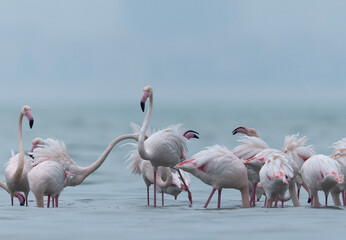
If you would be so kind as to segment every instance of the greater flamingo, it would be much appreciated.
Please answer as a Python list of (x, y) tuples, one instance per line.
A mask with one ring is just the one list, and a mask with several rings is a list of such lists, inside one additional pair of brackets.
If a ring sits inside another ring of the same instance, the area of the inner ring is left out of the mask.
[[(143, 95), (140, 102), (142, 110), (144, 113), (145, 103), (149, 97), (149, 107), (147, 113), (145, 117), (139, 134), (138, 145), (138, 151), (141, 158), (150, 161), (153, 167), (154, 173), (154, 207), (156, 207), (156, 173), (159, 166), (168, 167), (173, 167), (183, 159), (185, 159), (185, 153), (187, 149), (186, 140), (179, 132), (175, 131), (170, 128), (158, 131), (151, 135), (146, 139), (146, 133), (152, 112), (153, 106), (153, 90), (151, 86), (146, 86), (143, 90)], [(190, 206), (192, 206), (192, 198), (191, 193), (185, 183), (184, 184), (187, 189), (188, 195), (190, 202)], [(184, 180), (179, 170), (178, 172), (184, 183)]]
[(81, 184), (87, 177), (101, 166), (115, 145), (121, 141), (127, 139), (131, 139), (138, 140), (138, 134), (126, 134), (113, 139), (106, 149), (102, 154), (94, 163), (87, 167), (81, 167), (76, 164), (70, 157), (67, 153), (66, 146), (63, 141), (59, 140), (52, 139), (48, 139), (42, 140), (46, 144), (39, 144), (37, 148), (33, 151), (33, 158), (34, 156), (33, 164), (34, 166), (38, 165), (42, 162), (47, 161), (54, 161), (60, 163), (63, 167), (65, 172), (68, 172), (68, 176), (65, 181), (65, 186), (75, 186)]
[(242, 161), (229, 150), (225, 147), (222, 147), (218, 145), (214, 145), (193, 155), (191, 159), (182, 162), (177, 164), (176, 168), (189, 172), (207, 184), (212, 186), (213, 189), (207, 201), (203, 207), (206, 208), (216, 190), (218, 190), (218, 202), (217, 207), (220, 208), (221, 202), (221, 192), (223, 188), (234, 188), (240, 190), (242, 198), (242, 206), (245, 208), (250, 207), (248, 181), (246, 168)]
[[(244, 161), (253, 157), (260, 152), (266, 149), (269, 149), (269, 147), (259, 136), (256, 130), (252, 128), (249, 128), (244, 126), (240, 126), (233, 130), (233, 135), (240, 133), (247, 135), (248, 136), (243, 137), (239, 140), (242, 144), (234, 148), (232, 151), (238, 158)], [(251, 195), (250, 200), (250, 205), (255, 207), (255, 198), (257, 185), (259, 182), (259, 170), (257, 171), (253, 170), (252, 168), (247, 166), (248, 180), (252, 187)]]
[(6, 167), (5, 172), (6, 183), (11, 196), (11, 203), (13, 207), (13, 198), (16, 192), (24, 192), (26, 202), (26, 206), (28, 206), (28, 195), (30, 190), (28, 181), (27, 176), (28, 172), (32, 169), (31, 161), (32, 159), (24, 154), (23, 140), (22, 133), (22, 121), (24, 116), (28, 118), (30, 128), (32, 128), (34, 121), (33, 116), (32, 118), (31, 110), (30, 106), (23, 106), (21, 110), (19, 118), (18, 139), (19, 148), (19, 152), (16, 156), (12, 151), (12, 156), (8, 162)]
[(273, 200), (279, 199), (279, 197), (283, 199), (289, 184), (289, 180), (293, 177), (293, 171), (292, 167), (288, 163), (287, 157), (284, 153), (280, 152), (276, 152), (271, 154), (261, 169), (259, 173), (261, 183), (266, 195), (267, 203), (267, 207), (272, 207)]
[(50, 197), (56, 200), (55, 201), (56, 207), (58, 207), (58, 200), (59, 196), (63, 189), (65, 185), (66, 174), (64, 168), (60, 163), (53, 161), (44, 161), (34, 167), (28, 174), (29, 185), (31, 190), (35, 196), (36, 200), (37, 207), (44, 207), (44, 196), (48, 196), (48, 201), (47, 206), (49, 209)]
[[(14, 195), (18, 200), (21, 206), (24, 206), (25, 204), (25, 197), (22, 193), (18, 192), (15, 192)], [(8, 188), (6, 183), (0, 182), (0, 187), (4, 189), (4, 190), (10, 194), (10, 192)]]
[(312, 206), (315, 207), (319, 207), (320, 205), (318, 195), (318, 191), (320, 190), (324, 191), (326, 198), (326, 206), (327, 204), (327, 199), (329, 191), (335, 186), (339, 183), (343, 183), (343, 177), (340, 172), (340, 167), (338, 163), (333, 159), (327, 156), (320, 154), (311, 157), (305, 161), (301, 169), (301, 173), (303, 181), (306, 185), (309, 190), (311, 196)]
[(342, 196), (343, 206), (346, 206), (346, 199), (345, 195), (346, 183), (346, 138), (344, 138), (340, 140), (333, 144), (334, 150), (334, 151), (331, 157), (336, 160), (339, 164), (341, 169), (341, 172), (344, 177), (343, 181), (345, 182), (339, 184), (332, 189), (331, 192), (334, 202), (336, 206), (340, 206), (341, 205), (339, 197), (340, 192)]
[[(176, 170), (172, 169), (168, 167), (163, 167), (159, 166), (157, 172), (157, 178), (158, 192), (162, 194), (162, 206), (164, 206), (164, 193), (172, 195), (176, 198), (180, 194), (182, 190), (186, 190), (185, 186)], [(127, 161), (130, 162), (128, 167), (134, 175), (135, 174), (142, 175), (144, 181), (147, 187), (147, 205), (150, 206), (149, 195), (149, 189), (150, 185), (154, 183), (153, 174), (154, 176), (153, 167), (150, 162), (151, 161), (143, 160), (140, 156), (138, 150), (138, 145), (134, 143), (130, 144), (137, 148), (129, 153)], [(187, 139), (195, 138), (199, 138), (198, 133), (192, 130), (186, 130), (182, 135)], [(139, 133), (141, 127), (136, 124), (131, 123), (131, 127), (134, 133)], [(186, 184), (189, 186), (191, 181), (187, 173), (181, 171)], [(176, 125), (169, 127), (176, 131), (180, 131), (181, 125)], [(147, 138), (152, 134), (150, 133), (144, 138)]]

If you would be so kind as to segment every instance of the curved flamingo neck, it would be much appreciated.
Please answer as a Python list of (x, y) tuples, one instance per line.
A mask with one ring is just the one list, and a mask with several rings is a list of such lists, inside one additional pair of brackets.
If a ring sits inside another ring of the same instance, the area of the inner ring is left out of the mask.
[(18, 159), (18, 163), (17, 168), (14, 174), (14, 181), (15, 181), (19, 180), (22, 174), (24, 167), (24, 149), (23, 144), (22, 127), (23, 114), (21, 111), (19, 118), (18, 136), (19, 154)]
[(144, 143), (146, 130), (147, 130), (149, 122), (151, 117), (153, 105), (153, 95), (152, 93), (149, 97), (149, 107), (147, 113), (145, 117), (139, 134), (138, 145), (138, 150), (140, 157), (146, 160), (150, 160), (150, 154), (146, 151)]
[[(157, 172), (157, 185), (162, 188), (165, 188), (171, 185), (173, 180), (173, 175), (169, 168), (165, 167), (163, 168), (159, 168), (159, 170)], [(164, 182), (163, 178), (163, 174), (167, 175), (166, 176), (166, 180)]]
[(123, 135), (116, 138), (110, 143), (106, 149), (102, 154), (94, 163), (87, 167), (81, 168), (79, 168), (79, 172), (80, 171), (77, 177), (77, 182), (73, 185), (77, 185), (83, 182), (86, 177), (87, 177), (101, 166), (108, 156), (111, 151), (117, 143), (126, 139), (133, 139), (137, 141), (138, 141), (138, 134), (125, 134), (127, 135)]

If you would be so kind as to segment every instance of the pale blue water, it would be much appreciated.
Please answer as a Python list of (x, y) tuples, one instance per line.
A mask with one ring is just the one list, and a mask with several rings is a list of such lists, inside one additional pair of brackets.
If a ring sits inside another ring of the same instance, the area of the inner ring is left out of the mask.
[[(344, 208), (332, 208), (311, 209), (307, 203), (307, 194), (302, 190), (301, 207), (295, 208), (288, 201), (285, 208), (269, 209), (263, 208), (263, 199), (255, 208), (241, 209), (240, 192), (230, 189), (224, 189), (222, 196), (222, 209), (216, 210), (216, 195), (206, 210), (202, 207), (212, 189), (193, 176), (191, 189), (193, 200), (193, 207), (188, 207), (187, 193), (182, 193), (176, 201), (170, 196), (166, 196), (165, 207), (152, 208), (146, 206), (146, 190), (142, 177), (130, 174), (124, 157), (132, 147), (120, 144), (114, 148), (105, 163), (79, 186), (65, 188), (61, 195), (59, 209), (36, 209), (33, 194), (29, 196), (29, 207), (11, 206), (9, 195), (4, 191), (0, 191), (0, 239), (63, 239), (102, 239), (178, 239), (223, 239), (228, 238), (239, 239), (280, 237), (280, 239), (303, 239), (310, 238), (323, 239), (330, 236), (344, 236), (346, 232), (345, 215)], [(299, 132), (301, 136), (306, 135), (309, 139), (308, 144), (314, 145), (317, 152), (327, 154), (332, 153), (331, 144), (346, 136), (346, 114), (341, 106), (325, 105), (271, 104), (249, 104), (226, 102), (222, 104), (195, 104), (191, 105), (173, 104), (155, 104), (150, 127), (157, 129), (176, 123), (184, 123), (185, 129), (194, 129), (200, 133), (200, 140), (192, 139), (189, 144), (189, 156), (208, 146), (218, 144), (232, 148), (236, 146), (239, 136), (232, 136), (232, 130), (240, 125), (256, 128), (262, 137), (271, 147), (281, 149), (285, 136)], [(28, 123), (24, 120), (23, 129), (24, 142), (26, 151), (30, 150), (32, 137), (52, 137), (64, 140), (71, 157), (81, 166), (88, 166), (98, 158), (112, 139), (122, 134), (130, 132), (129, 122), (141, 123), (146, 113), (141, 112), (138, 101), (134, 103), (122, 105), (117, 103), (82, 105), (78, 104), (44, 106), (47, 104), (31, 105), (35, 123), (33, 129), (29, 130)], [(18, 150), (17, 131), (18, 117), (21, 106), (10, 106), (0, 105), (2, 115), (0, 127), (0, 181), (4, 181), (4, 165), (9, 159), (11, 149)], [(332, 201), (330, 197), (329, 202), (331, 207)]]

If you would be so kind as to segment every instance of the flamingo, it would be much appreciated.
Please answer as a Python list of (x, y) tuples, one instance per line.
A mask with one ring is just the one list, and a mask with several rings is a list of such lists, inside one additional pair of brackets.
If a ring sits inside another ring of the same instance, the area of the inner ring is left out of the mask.
[[(185, 159), (185, 152), (187, 151), (186, 140), (179, 132), (169, 128), (158, 131), (151, 135), (145, 140), (146, 135), (145, 135), (150, 119), (152, 113), (153, 103), (153, 90), (151, 86), (146, 86), (143, 90), (143, 95), (140, 102), (143, 113), (144, 111), (146, 102), (149, 97), (149, 107), (147, 113), (145, 117), (139, 134), (138, 143), (138, 151), (141, 158), (145, 160), (149, 160), (153, 166), (154, 176), (154, 207), (156, 207), (156, 173), (159, 166), (168, 167), (173, 167), (183, 159)], [(192, 198), (191, 193), (186, 185), (182, 176), (179, 170), (177, 170), (186, 188), (188, 193), (188, 197), (190, 201), (190, 206), (192, 206)]]
[(301, 173), (303, 181), (306, 185), (309, 190), (311, 197), (313, 207), (319, 207), (320, 205), (318, 195), (318, 191), (321, 190), (325, 192), (326, 198), (326, 205), (327, 203), (327, 197), (330, 190), (339, 183), (344, 183), (343, 176), (340, 172), (341, 172), (339, 164), (333, 159), (327, 156), (320, 154), (311, 157), (302, 164)]
[(47, 206), (49, 209), (50, 197), (55, 198), (56, 207), (58, 207), (58, 199), (60, 194), (64, 188), (65, 184), (66, 174), (64, 168), (60, 163), (53, 161), (44, 161), (34, 167), (28, 174), (29, 185), (31, 190), (34, 194), (36, 201), (37, 207), (44, 207), (44, 203), (43, 198), (44, 196), (48, 196), (48, 202)]
[[(23, 206), (24, 206), (25, 202), (25, 197), (22, 193), (18, 192), (15, 192), (14, 195), (19, 201), (20, 205)], [(0, 187), (4, 189), (4, 190), (10, 194), (10, 192), (8, 188), (6, 183), (0, 182)]]
[(28, 172), (32, 169), (31, 162), (32, 159), (24, 154), (23, 140), (22, 131), (22, 121), (24, 116), (28, 118), (30, 128), (32, 128), (34, 121), (33, 116), (32, 118), (31, 110), (30, 106), (24, 106), (22, 107), (19, 118), (18, 138), (19, 148), (19, 152), (16, 156), (12, 150), (12, 156), (6, 165), (5, 174), (6, 182), (9, 192), (11, 196), (11, 203), (13, 207), (13, 198), (16, 192), (24, 192), (26, 204), (28, 207), (28, 195), (30, 190), (28, 181), (27, 176)]
[(337, 161), (341, 168), (341, 172), (344, 177), (343, 181), (345, 181), (341, 184), (339, 184), (332, 189), (331, 192), (334, 202), (336, 206), (340, 206), (341, 205), (339, 197), (340, 193), (342, 194), (343, 206), (346, 206), (346, 199), (345, 195), (346, 183), (346, 138), (344, 138), (340, 140), (333, 144), (334, 150), (334, 151), (331, 157)]
[(272, 207), (272, 201), (280, 197), (283, 198), (289, 184), (289, 179), (293, 177), (293, 171), (292, 167), (288, 164), (287, 156), (281, 152), (276, 152), (271, 154), (261, 169), (259, 173), (260, 179), (261, 184), (264, 189), (267, 199), (267, 207)]
[(190, 173), (205, 183), (212, 186), (213, 189), (207, 201), (204, 206), (206, 209), (216, 189), (218, 192), (218, 203), (217, 207), (220, 208), (221, 202), (221, 192), (223, 188), (234, 188), (240, 190), (242, 198), (242, 206), (245, 208), (250, 207), (249, 198), (249, 192), (246, 167), (241, 160), (225, 147), (222, 147), (218, 145), (214, 145), (193, 155), (191, 159), (186, 160), (176, 165), (176, 169), (181, 169)]
[[(164, 193), (172, 195), (176, 198), (180, 194), (182, 190), (186, 190), (185, 186), (182, 181), (177, 171), (173, 170), (168, 167), (163, 167), (159, 166), (157, 172), (157, 178), (158, 192), (162, 194), (162, 206), (164, 206)], [(135, 174), (142, 175), (144, 181), (147, 187), (147, 205), (150, 206), (149, 195), (149, 189), (150, 185), (154, 183), (153, 176), (154, 175), (153, 168), (150, 161), (144, 160), (140, 157), (137, 147), (137, 144), (130, 144), (136, 147), (136, 149), (129, 153), (127, 161), (130, 162), (128, 167), (134, 175)], [(182, 135), (187, 139), (195, 138), (199, 138), (197, 132), (192, 130), (186, 130)], [(183, 171), (180, 171), (187, 185), (189, 186), (191, 182), (188, 174)], [(141, 127), (136, 124), (131, 123), (131, 127), (134, 133), (139, 133)], [(180, 130), (181, 125), (170, 126), (177, 131), (181, 131)]]
[(33, 154), (34, 159), (33, 162), (33, 166), (36, 166), (40, 164), (45, 161), (54, 161), (59, 163), (63, 166), (64, 172), (69, 174), (66, 178), (64, 186), (76, 186), (82, 183), (87, 177), (101, 166), (115, 145), (122, 141), (126, 139), (131, 139), (138, 140), (138, 134), (125, 134), (113, 139), (106, 149), (101, 155), (94, 163), (87, 167), (81, 167), (76, 164), (67, 153), (65, 143), (62, 141), (49, 138), (44, 140), (42, 138), (41, 141), (45, 144), (39, 144), (37, 148), (34, 149)]
[[(240, 159), (245, 162), (248, 159), (250, 159), (260, 152), (266, 149), (269, 149), (269, 146), (259, 137), (258, 133), (255, 129), (246, 127), (241, 125), (232, 131), (233, 135), (240, 133), (247, 135), (239, 140), (242, 144), (233, 149), (232, 152)], [(248, 180), (252, 187), (251, 195), (250, 200), (250, 205), (254, 207), (255, 205), (255, 198), (257, 185), (259, 182), (259, 170), (257, 171), (253, 170), (251, 167), (247, 166)]]

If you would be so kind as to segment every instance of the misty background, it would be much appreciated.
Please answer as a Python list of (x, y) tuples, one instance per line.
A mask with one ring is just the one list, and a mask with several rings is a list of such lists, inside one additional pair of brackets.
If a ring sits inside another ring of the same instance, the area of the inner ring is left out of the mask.
[(176, 1), (109, 1), (81, 1), (10, 1), (0, 0), (0, 102), (5, 103), (31, 104), (40, 103), (128, 102), (133, 101), (138, 102), (143, 87), (150, 84), (154, 87), (156, 102), (193, 103), (212, 101), (238, 104), (245, 101), (255, 104), (259, 103), (288, 101), (299, 104), (316, 102), (330, 104), (345, 103), (346, 51), (346, 1), (208, 1), (204, 0)]

